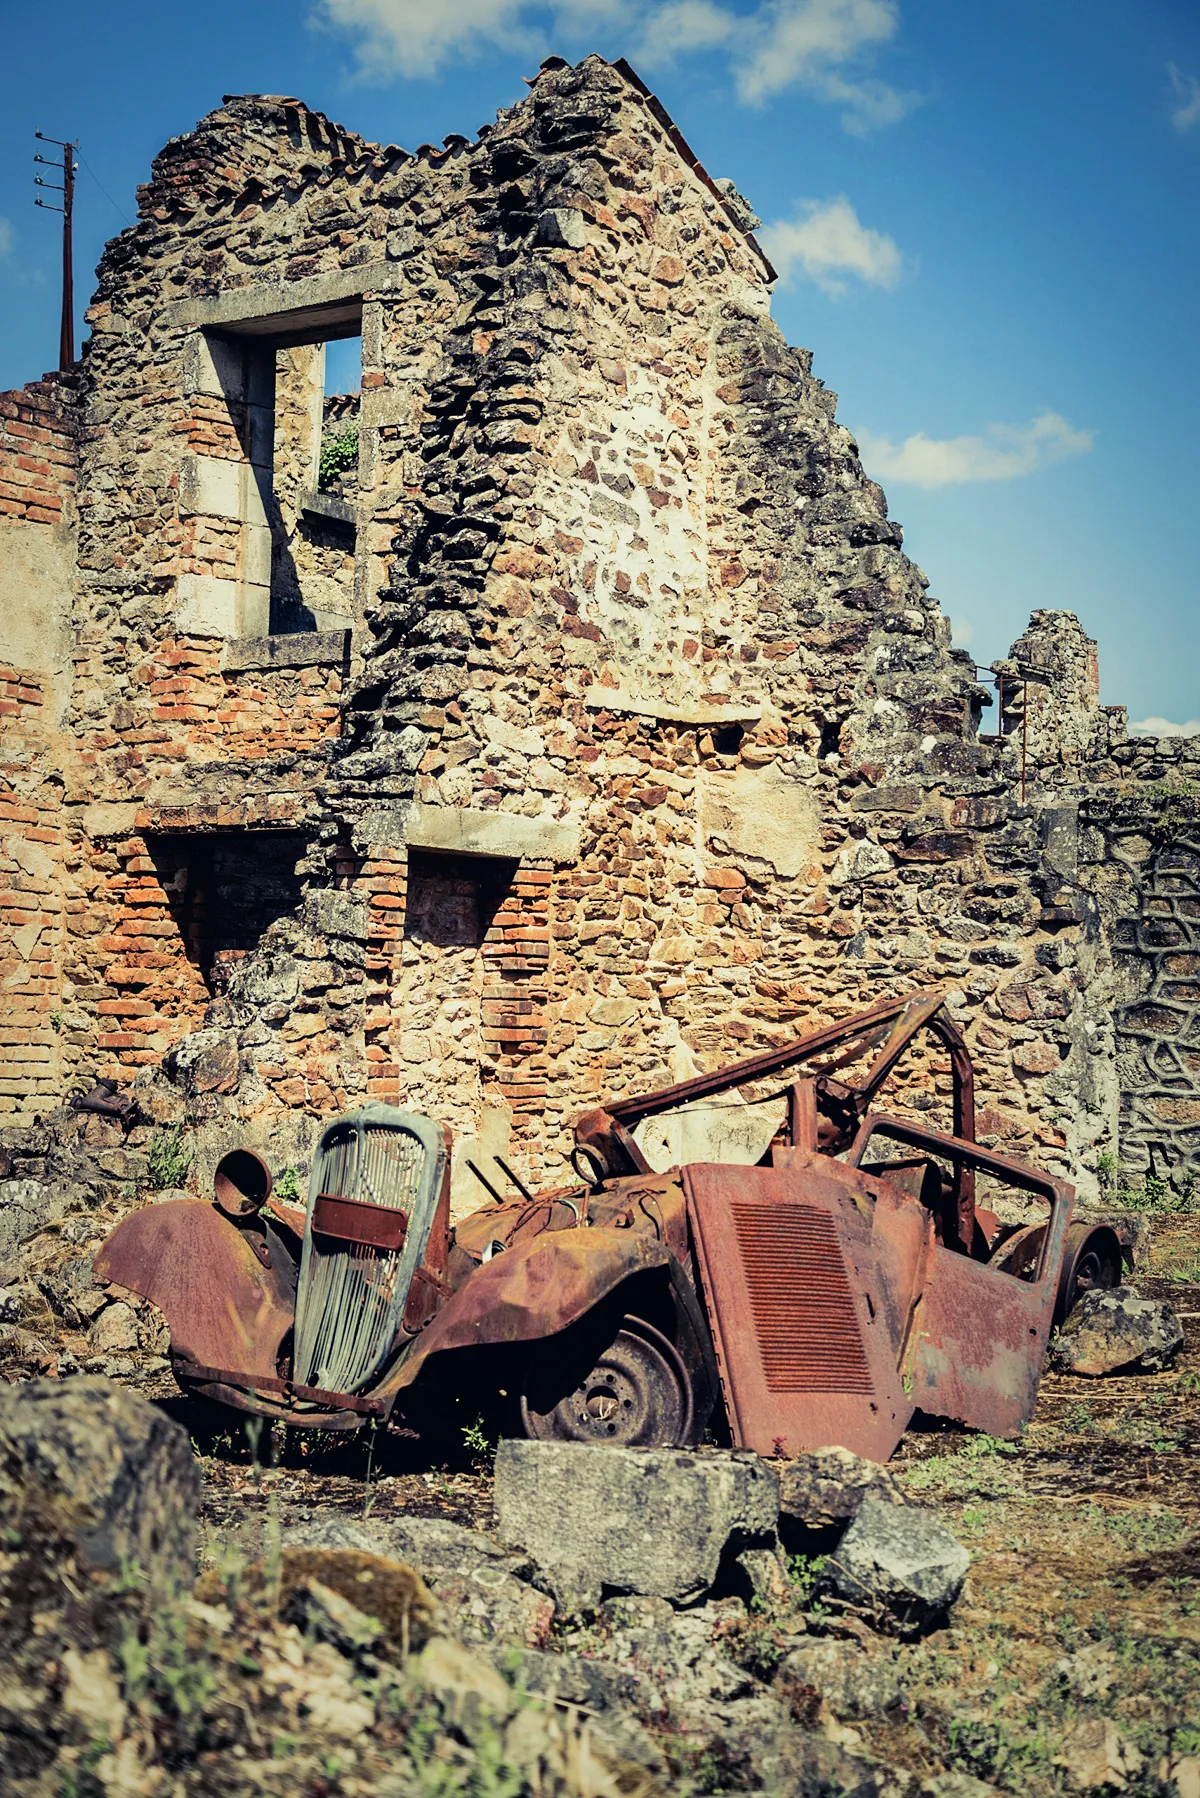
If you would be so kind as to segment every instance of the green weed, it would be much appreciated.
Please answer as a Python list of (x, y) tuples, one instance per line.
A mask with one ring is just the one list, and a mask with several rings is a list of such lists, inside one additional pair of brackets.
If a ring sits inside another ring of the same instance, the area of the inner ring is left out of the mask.
[(191, 1170), (195, 1152), (183, 1140), (183, 1124), (162, 1127), (156, 1134), (147, 1154), (147, 1172), (150, 1185), (157, 1190), (182, 1186)]
[(484, 1428), (484, 1418), (481, 1413), (473, 1423), (462, 1426), (461, 1434), (465, 1448), (477, 1459), (487, 1459), (494, 1448)]
[(1006, 1463), (1019, 1452), (1015, 1444), (984, 1435), (968, 1438), (956, 1454), (928, 1456), (903, 1468), (900, 1476), (906, 1489), (915, 1492), (938, 1489), (948, 1497), (990, 1496), (1003, 1497), (1010, 1495), (1020, 1482), (1017, 1470)]
[(357, 466), (359, 451), (359, 435), (357, 423), (340, 432), (331, 432), (323, 436), (320, 449), (318, 486), (322, 491), (330, 488), (343, 473)]
[(282, 1170), (273, 1184), (273, 1194), (284, 1203), (295, 1204), (302, 1202), (303, 1198), (301, 1179), (298, 1169), (290, 1166)]

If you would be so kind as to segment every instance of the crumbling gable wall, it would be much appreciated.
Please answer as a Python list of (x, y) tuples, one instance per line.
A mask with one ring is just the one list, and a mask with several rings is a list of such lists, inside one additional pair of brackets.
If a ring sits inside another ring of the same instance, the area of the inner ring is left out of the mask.
[[(409, 281), (458, 315), (436, 361), (412, 324), (413, 412), (387, 448), (406, 490), (387, 583), (367, 618), (374, 637), (353, 703), (355, 749), (341, 766), (389, 783), (421, 833), (457, 816), (460, 843), (523, 845), (547, 892), (524, 932), (497, 917), (489, 937), (499, 981), (484, 989), (483, 1088), (513, 1111), (527, 1167), (557, 1172), (566, 1120), (601, 1091), (657, 1081), (909, 983), (949, 982), (997, 1103), (983, 1122), (989, 1137), (1061, 1165), (1068, 1140), (1044, 1079), (1084, 1052), (1069, 1032), (1047, 1046), (1042, 1019), (1068, 1019), (1088, 978), (1089, 951), (1060, 944), (1051, 966), (1037, 961), (1041, 846), (1031, 810), (1013, 806), (999, 751), (976, 743), (971, 723), (982, 696), (919, 572), (804, 353), (787, 348), (767, 314), (770, 270), (637, 84), (597, 59), (544, 72), (531, 97), (463, 158), (475, 189), (486, 165), (500, 191), (491, 233), (480, 196), (473, 239), (413, 237)], [(391, 980), (382, 992), (404, 995), (378, 1041), (402, 1091), (444, 1116), (437, 1087), (459, 1064), (449, 1033), (411, 1030), (412, 983)]]
[[(977, 737), (983, 692), (823, 386), (769, 318), (771, 276), (738, 196), (713, 184), (632, 70), (591, 57), (574, 69), (551, 58), (524, 101), (470, 140), (409, 152), (369, 145), (288, 98), (233, 98), (157, 158), (135, 225), (106, 251), (85, 359), (73, 691), (61, 797), (69, 858), (63, 1035), (81, 1071), (129, 1074), (167, 1061), (197, 1117), (270, 1143), (368, 1095), (409, 1104), (453, 1125), (461, 1147), (455, 1202), (469, 1202), (463, 1154), (510, 1149), (529, 1177), (560, 1174), (570, 1119), (596, 1096), (678, 1077), (908, 986), (945, 986), (979, 1066), (984, 1140), (1087, 1177), (1117, 1114), (1104, 833), (1080, 833), (1070, 784), (1109, 780), (1118, 725), (1096, 703), (1088, 650), (1046, 614), (1012, 664), (1057, 658), (1058, 689), (1047, 707), (1018, 669), (1002, 694), (1005, 735)], [(362, 329), (358, 467), (329, 499), (312, 493), (321, 337)], [(948, 1070), (933, 1068), (904, 1101), (947, 1123)], [(221, 936), (222, 894), (243, 898)]]

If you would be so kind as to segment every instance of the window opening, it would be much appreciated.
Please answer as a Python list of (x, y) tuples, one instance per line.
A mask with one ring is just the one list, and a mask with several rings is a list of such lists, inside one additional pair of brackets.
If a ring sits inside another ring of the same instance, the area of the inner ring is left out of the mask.
[(270, 626), (272, 634), (345, 629), (352, 625), (358, 486), (358, 437), (361, 370), (361, 337), (275, 348), (275, 410), (271, 513), (272, 543)]
[(303, 892), (297, 866), (307, 854), (307, 839), (297, 832), (245, 832), (163, 836), (148, 838), (148, 848), (188, 959), (197, 969), (210, 995), (224, 993), (236, 968), (253, 951), (270, 923), (296, 910)]

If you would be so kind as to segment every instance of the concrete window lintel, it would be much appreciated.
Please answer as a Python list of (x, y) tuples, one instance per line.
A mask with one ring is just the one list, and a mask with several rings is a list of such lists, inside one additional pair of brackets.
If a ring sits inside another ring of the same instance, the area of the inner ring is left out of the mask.
[(395, 263), (371, 263), (294, 280), (245, 285), (210, 298), (189, 297), (167, 303), (161, 316), (168, 326), (193, 327), (242, 335), (268, 336), (280, 343), (330, 340), (358, 335), (362, 329), (363, 295), (397, 287), (404, 275)]
[(495, 858), (545, 860), (558, 864), (571, 863), (579, 859), (581, 830), (575, 823), (528, 817), (524, 815), (414, 803), (407, 820), (405, 838), (408, 847)]

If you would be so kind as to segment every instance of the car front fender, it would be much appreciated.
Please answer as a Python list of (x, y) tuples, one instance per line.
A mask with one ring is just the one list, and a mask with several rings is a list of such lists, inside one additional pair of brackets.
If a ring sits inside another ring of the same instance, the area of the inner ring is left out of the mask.
[(124, 1220), (104, 1242), (94, 1261), (95, 1278), (119, 1284), (156, 1304), (170, 1328), (172, 1356), (178, 1361), (274, 1378), (279, 1348), (294, 1319), (294, 1271), (277, 1249), (267, 1249), (270, 1266), (260, 1261), (246, 1235), (209, 1203), (183, 1200), (150, 1205)]
[(580, 1228), (548, 1232), (500, 1253), (476, 1268), (371, 1396), (387, 1398), (410, 1386), (432, 1356), (452, 1349), (535, 1341), (556, 1335), (585, 1314), (633, 1274), (668, 1266), (674, 1258), (666, 1245), (649, 1235), (622, 1229)]

